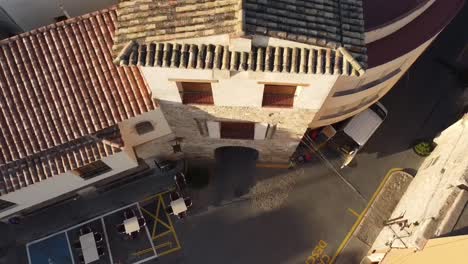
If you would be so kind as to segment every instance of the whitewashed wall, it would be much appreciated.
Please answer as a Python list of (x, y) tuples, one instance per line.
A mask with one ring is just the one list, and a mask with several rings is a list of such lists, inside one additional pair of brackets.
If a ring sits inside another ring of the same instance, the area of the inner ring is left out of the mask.
[[(120, 131), (126, 148), (131, 148), (134, 146), (139, 145), (157, 138), (163, 137), (172, 133), (171, 129), (168, 124), (163, 114), (159, 108), (152, 111), (148, 112), (142, 114), (123, 121), (119, 125)], [(154, 129), (153, 131), (140, 135), (136, 131), (135, 127), (138, 123), (148, 121), (153, 125)]]
[(17, 205), (8, 210), (0, 212), (0, 218), (13, 214), (22, 210), (42, 203), (68, 193), (85, 187), (97, 182), (115, 175), (129, 169), (134, 168), (138, 165), (136, 161), (131, 158), (124, 152), (120, 152), (102, 159), (102, 161), (112, 168), (112, 170), (90, 179), (86, 180), (70, 172), (66, 172), (55, 176), (8, 194), (1, 196), (1, 199), (10, 202), (16, 203)]
[(25, 32), (43, 26), (54, 23), (54, 17), (62, 16), (64, 13), (60, 6), (62, 5), (64, 9), (71, 17), (82, 15), (91, 12), (100, 10), (111, 6), (117, 4), (118, 0), (57, 0), (0, 0), (0, 5), (9, 15)]
[[(365, 74), (361, 77), (340, 77), (336, 82), (321, 109), (310, 126), (313, 127), (318, 127), (338, 122), (355, 115), (365, 109), (384, 96), (398, 81), (418, 58), (422, 53), (432, 42), (437, 36), (437, 35), (424, 43), (420, 46), (412, 51), (404, 55), (389, 62), (367, 70)], [(389, 79), (366, 90), (351, 94), (337, 97), (333, 97), (334, 92), (350, 90), (360, 86), (364, 83), (376, 80), (398, 68), (400, 68), (401, 72)], [(320, 120), (320, 117), (335, 114), (340, 107), (354, 104), (373, 95), (378, 95), (378, 98), (371, 103), (362, 106), (361, 108), (349, 113), (337, 117), (324, 120)]]
[(295, 85), (299, 85), (298, 92), (295, 99), (294, 108), (316, 110), (320, 109), (322, 104), (339, 76), (335, 75), (316, 75), (296, 74), (253, 72), (246, 72), (232, 73), (228, 71), (198, 70), (177, 69), (153, 67), (142, 67), (141, 70), (146, 80), (152, 91), (153, 96), (159, 100), (174, 102), (182, 102), (176, 82), (186, 80), (213, 81), (212, 85), (214, 102), (216, 106), (230, 106), (261, 107), (262, 103), (264, 83), (279, 83)]

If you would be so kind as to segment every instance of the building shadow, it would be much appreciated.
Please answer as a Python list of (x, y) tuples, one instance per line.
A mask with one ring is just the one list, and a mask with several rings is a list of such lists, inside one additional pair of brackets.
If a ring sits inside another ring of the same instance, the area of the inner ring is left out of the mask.
[(466, 24), (468, 17), (468, 7), (465, 5), (459, 14), (446, 28), (421, 56), (388, 94), (380, 100), (389, 110), (388, 117), (361, 151), (368, 153), (377, 153), (379, 157), (385, 156), (401, 152), (411, 148), (414, 143), (421, 139), (433, 139), (442, 131), (460, 118), (463, 106), (460, 102), (463, 92), (463, 84), (453, 70), (440, 63), (440, 60), (455, 62), (460, 53), (467, 43)]

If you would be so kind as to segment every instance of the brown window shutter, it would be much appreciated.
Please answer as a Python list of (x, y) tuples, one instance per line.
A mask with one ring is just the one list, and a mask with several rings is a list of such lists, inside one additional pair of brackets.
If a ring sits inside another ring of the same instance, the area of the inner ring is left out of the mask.
[(213, 105), (214, 103), (213, 99), (211, 83), (189, 82), (182, 82), (182, 98), (183, 104), (200, 104)]
[(232, 139), (254, 139), (255, 129), (255, 123), (251, 122), (221, 122), (221, 126), (220, 130), (221, 134), (221, 138)]
[(294, 99), (296, 88), (296, 86), (286, 85), (265, 85), (263, 97), (262, 106), (267, 107), (293, 107)]

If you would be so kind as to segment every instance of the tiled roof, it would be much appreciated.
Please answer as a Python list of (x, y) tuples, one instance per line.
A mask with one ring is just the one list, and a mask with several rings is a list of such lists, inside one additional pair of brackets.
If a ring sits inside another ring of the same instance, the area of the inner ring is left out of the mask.
[(78, 168), (107, 156), (120, 152), (123, 145), (118, 127), (117, 125), (100, 131), (92, 135), (83, 136), (58, 146), (43, 150), (23, 158), (8, 163), (0, 165), (0, 195), (11, 192), (61, 173)]
[(119, 59), (121, 65), (132, 65), (152, 67), (162, 67), (196, 69), (212, 69), (236, 71), (255, 71), (288, 73), (311, 74), (327, 74), (360, 75), (365, 71), (360, 66), (358, 62), (354, 61), (352, 56), (347, 53), (345, 49), (318, 48), (314, 49), (302, 48), (275, 47), (271, 46), (266, 47), (253, 47), (250, 52), (245, 52), (229, 51), (229, 46), (196, 44), (160, 43), (147, 45), (145, 44), (139, 45), (135, 42), (131, 42), (130, 46), (124, 48), (129, 52), (124, 52)]
[(227, 33), (236, 36), (262, 35), (325, 47), (332, 48), (345, 47), (364, 66), (366, 62), (366, 50), (364, 40), (364, 28), (362, 0), (195, 0), (120, 0), (118, 7), (118, 16), (117, 29), (114, 48), (114, 56), (119, 53), (129, 41), (135, 41), (141, 44), (146, 44), (215, 35)]
[[(41, 153), (53, 154), (52, 159), (62, 160), (64, 168), (74, 168), (73, 164), (81, 165), (115, 152), (99, 143), (89, 141), (89, 136), (114, 126), (120, 121), (154, 109), (155, 105), (139, 70), (135, 67), (116, 67), (112, 62), (111, 52), (113, 33), (115, 29), (116, 13), (114, 8), (93, 13), (51, 25), (4, 40), (0, 42), (0, 169), (2, 173), (0, 180), (0, 191), (15, 189), (49, 177), (64, 170), (47, 168), (49, 162), (37, 165), (45, 156)], [(22, 170), (15, 170), (18, 166), (30, 166)], [(97, 151), (86, 151), (93, 148)]]

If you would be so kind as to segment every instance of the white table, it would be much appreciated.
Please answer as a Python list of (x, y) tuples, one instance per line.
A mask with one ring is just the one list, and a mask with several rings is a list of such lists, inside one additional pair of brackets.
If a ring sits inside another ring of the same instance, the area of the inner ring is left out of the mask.
[(138, 218), (136, 216), (125, 220), (124, 221), (125, 232), (130, 235), (132, 233), (140, 230), (140, 227), (138, 222)]
[(86, 263), (90, 263), (99, 259), (96, 243), (94, 236), (94, 233), (90, 233), (86, 234), (79, 237), (80, 242), (83, 255), (85, 264)]
[(170, 202), (171, 208), (172, 206), (173, 212), (176, 216), (177, 215), (186, 211), (187, 211), (187, 207), (183, 198), (182, 197), (178, 199)]

